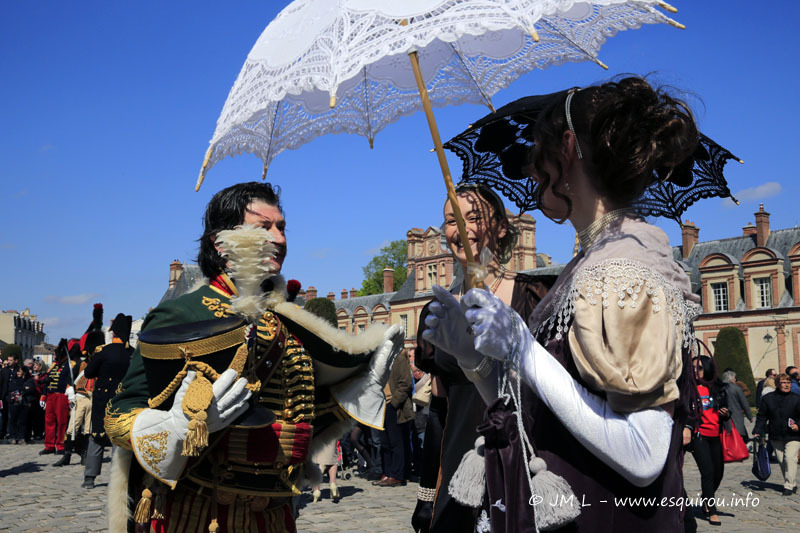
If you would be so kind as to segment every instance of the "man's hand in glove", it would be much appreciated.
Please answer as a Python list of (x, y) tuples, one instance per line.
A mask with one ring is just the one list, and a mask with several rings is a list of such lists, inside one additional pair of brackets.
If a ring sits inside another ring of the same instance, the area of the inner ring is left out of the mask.
[[(165, 452), (159, 461), (153, 460), (155, 467), (146, 462), (140, 465), (156, 477), (173, 486), (181, 472), (185, 463), (188, 458), (181, 455), (182, 444), (189, 430), (189, 418), (183, 411), (182, 402), (190, 383), (197, 377), (195, 371), (189, 371), (176, 394), (171, 410), (146, 409), (136, 416), (131, 433), (131, 441), (140, 458), (144, 452), (143, 446), (151, 443), (149, 437), (166, 431), (168, 437), (167, 446), (161, 449)], [(245, 388), (247, 381), (243, 378), (237, 379), (236, 370), (228, 369), (220, 375), (212, 387), (213, 395), (206, 422), (210, 434), (225, 428), (247, 410), (251, 392)]]
[(371, 427), (382, 428), (384, 419), (385, 399), (383, 389), (388, 379), (392, 365), (396, 357), (402, 349), (404, 341), (402, 330), (399, 325), (394, 325), (386, 330), (381, 343), (372, 355), (368, 369), (350, 379), (331, 386), (331, 393), (342, 408), (356, 420)]

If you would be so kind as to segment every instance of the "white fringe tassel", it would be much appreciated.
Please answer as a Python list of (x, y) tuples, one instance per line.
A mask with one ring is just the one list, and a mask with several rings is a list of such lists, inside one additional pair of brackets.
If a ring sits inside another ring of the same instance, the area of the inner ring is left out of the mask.
[(457, 502), (469, 507), (477, 508), (482, 506), (485, 486), (484, 437), (480, 436), (476, 439), (474, 449), (468, 451), (463, 457), (458, 468), (450, 481), (448, 488), (449, 493)]

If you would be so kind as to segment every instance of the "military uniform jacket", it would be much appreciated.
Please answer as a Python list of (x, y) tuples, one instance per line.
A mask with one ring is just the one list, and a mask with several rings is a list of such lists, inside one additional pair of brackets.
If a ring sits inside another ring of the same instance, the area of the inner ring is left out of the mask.
[(95, 379), (94, 390), (92, 397), (92, 412), (91, 417), (92, 436), (99, 439), (105, 437), (104, 420), (107, 403), (116, 393), (117, 388), (128, 370), (133, 349), (120, 343), (112, 343), (106, 345), (98, 352), (93, 355), (84, 370), (84, 378)]
[[(214, 484), (209, 481), (214, 462), (224, 461), (231, 473), (218, 489), (232, 493), (284, 497), (301, 494), (298, 484), (304, 462), (308, 455), (312, 436), (316, 437), (326, 428), (330, 429), (323, 438), (342, 427), (338, 422), (348, 422), (352, 414), (344, 410), (331, 395), (328, 387), (353, 375), (350, 369), (335, 368), (323, 377), (315, 376), (315, 371), (326, 366), (329, 361), (315, 359), (307, 352), (298, 330), (307, 331), (297, 324), (306, 320), (324, 322), (282, 299), (258, 321), (257, 333), (259, 338), (278, 347), (282, 352), (270, 377), (261, 384), (259, 403), (274, 412), (277, 420), (272, 426), (255, 429), (227, 428), (211, 435), (211, 444), (202, 457), (190, 459), (179, 479), (178, 487), (184, 482), (210, 488)], [(136, 416), (145, 409), (152, 408), (167, 410), (172, 406), (172, 398), (156, 405), (149, 389), (141, 345), (134, 351), (129, 369), (120, 386), (119, 392), (107, 405), (105, 423), (106, 433), (114, 444), (135, 452), (136, 460), (151, 476), (173, 487), (175, 483), (161, 479), (152, 465), (157, 464), (159, 449), (156, 435), (153, 441), (133, 444), (131, 432)], [(163, 302), (149, 313), (143, 323), (141, 331), (232, 316), (231, 299), (238, 294), (231, 280), (223, 274), (214, 283), (203, 286), (174, 300)], [(360, 344), (346, 353), (347, 346), (336, 352), (348, 356), (354, 353), (372, 353), (382, 338), (383, 329), (371, 328), (377, 330), (371, 334), (367, 331)], [(352, 365), (353, 369), (364, 368), (369, 357), (358, 359), (360, 366)], [(347, 336), (326, 324), (332, 335)], [(136, 476), (132, 470), (130, 483), (135, 483)], [(132, 487), (131, 494), (136, 495), (137, 489)]]

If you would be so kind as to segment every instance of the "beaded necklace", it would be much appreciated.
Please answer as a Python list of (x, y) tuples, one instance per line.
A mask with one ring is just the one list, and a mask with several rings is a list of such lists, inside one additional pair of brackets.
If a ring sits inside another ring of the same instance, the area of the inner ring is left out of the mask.
[(633, 212), (633, 208), (627, 207), (610, 211), (594, 221), (586, 228), (578, 233), (578, 237), (582, 250), (587, 250), (596, 240), (600, 233), (604, 230), (615, 220), (629, 213)]

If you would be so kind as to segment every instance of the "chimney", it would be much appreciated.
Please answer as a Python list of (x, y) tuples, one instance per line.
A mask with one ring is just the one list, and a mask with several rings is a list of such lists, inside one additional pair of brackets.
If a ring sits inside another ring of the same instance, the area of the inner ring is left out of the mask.
[(350, 298), (354, 298), (357, 297), (358, 293), (358, 292), (355, 288), (351, 288), (350, 293)]
[(682, 226), (682, 258), (687, 259), (695, 245), (698, 243), (699, 229), (694, 224), (694, 223), (687, 220)]
[(749, 223), (741, 229), (743, 229), (743, 235), (746, 236), (753, 236), (757, 235), (757, 229), (751, 222), (747, 222)]
[(756, 225), (756, 242), (757, 246), (761, 247), (765, 246), (770, 233), (769, 220), (769, 213), (764, 210), (763, 202), (759, 207), (759, 211), (755, 213)]
[(331, 291), (331, 292), (328, 293), (327, 296), (328, 299), (334, 301), (335, 299), (335, 293)]
[(394, 270), (390, 268), (386, 267), (383, 270), (383, 289), (385, 294), (393, 291)]
[(317, 289), (313, 286), (309, 286), (306, 293), (309, 301), (313, 299), (317, 298)]
[(347, 299), (348, 295), (348, 291), (346, 289), (342, 289), (341, 294), (341, 298), (342, 300)]
[(183, 266), (181, 262), (176, 259), (170, 263), (169, 284), (170, 289), (175, 287), (182, 274)]

